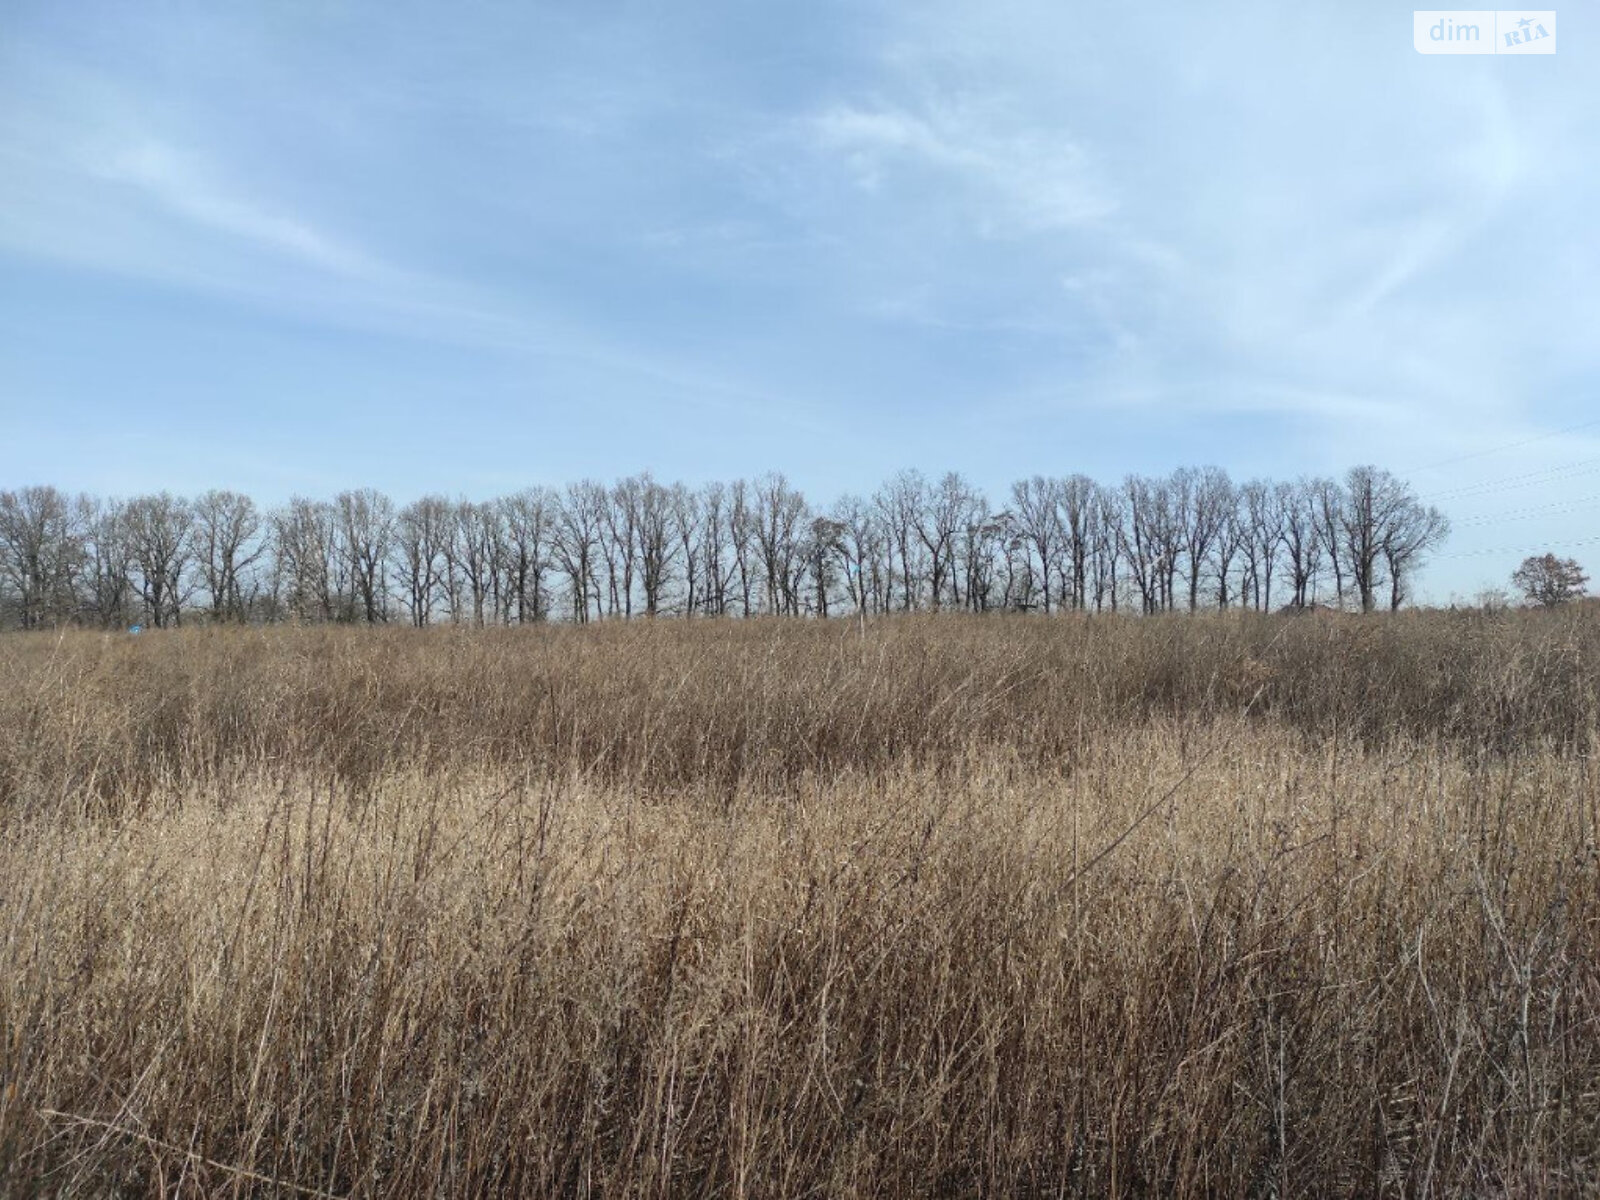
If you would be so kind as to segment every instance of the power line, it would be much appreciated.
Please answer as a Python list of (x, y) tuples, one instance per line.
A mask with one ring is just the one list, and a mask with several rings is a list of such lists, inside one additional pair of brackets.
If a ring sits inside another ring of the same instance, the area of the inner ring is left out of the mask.
[(1600, 494), (1541, 506), (1464, 518), (1454, 523), (1457, 528), (1466, 528), (1497, 524), (1502, 521), (1519, 520), (1541, 515), (1558, 516), (1591, 508), (1600, 501)]
[(1600, 418), (1591, 418), (1567, 427), (1534, 435), (1521, 440), (1445, 459), (1427, 465), (1408, 469), (1407, 474), (1429, 471), (1515, 449), (1594, 426), (1600, 425)]
[(1431, 500), (1462, 499), (1491, 494), (1501, 490), (1513, 490), (1593, 474), (1600, 470), (1600, 458), (1583, 460), (1558, 467), (1465, 485), (1458, 488), (1428, 494), (1421, 498)]
[(1437, 556), (1442, 559), (1455, 559), (1507, 555), (1526, 555), (1600, 543), (1600, 536), (1555, 543), (1548, 543), (1538, 547), (1502, 548), (1482, 549)]

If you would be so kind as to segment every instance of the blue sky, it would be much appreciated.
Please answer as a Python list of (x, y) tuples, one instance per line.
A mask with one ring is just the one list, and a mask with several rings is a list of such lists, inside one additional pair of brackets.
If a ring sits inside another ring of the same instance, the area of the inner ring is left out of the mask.
[(996, 497), (1019, 475), (1083, 471), (1104, 479), (1215, 461), (1238, 477), (1330, 472), (1371, 460), (1407, 475), (1455, 519), (1458, 530), (1424, 582), (1435, 599), (1504, 579), (1521, 555), (1551, 544), (1600, 567), (1600, 158), (1600, 70), (1586, 9), (1564, 10), (1555, 57), (1428, 57), (1413, 51), (1410, 8), (1364, 3), (1071, 5), (1044, 2), (772, 3), (40, 3), (0, 0), (0, 484), (41, 481), (103, 493), (234, 486), (269, 502), (372, 484), (404, 499), (429, 491), (475, 495), (646, 469), (689, 482), (780, 469), (817, 497), (871, 488), (901, 466), (963, 470)]

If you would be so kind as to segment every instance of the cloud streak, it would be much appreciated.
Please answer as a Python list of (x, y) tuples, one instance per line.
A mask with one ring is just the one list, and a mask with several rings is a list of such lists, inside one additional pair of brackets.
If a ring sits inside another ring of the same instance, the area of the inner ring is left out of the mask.
[(939, 104), (920, 114), (892, 106), (834, 104), (810, 118), (807, 125), (818, 149), (842, 159), (863, 191), (883, 191), (896, 171), (910, 174), (906, 187), (915, 188), (924, 173), (964, 188), (975, 202), (977, 230), (986, 236), (1023, 236), (1084, 226), (1108, 215), (1116, 209), (1103, 180), (1099, 179), (1084, 145), (1060, 133), (1022, 126), (1006, 126), (995, 116), (967, 106)]

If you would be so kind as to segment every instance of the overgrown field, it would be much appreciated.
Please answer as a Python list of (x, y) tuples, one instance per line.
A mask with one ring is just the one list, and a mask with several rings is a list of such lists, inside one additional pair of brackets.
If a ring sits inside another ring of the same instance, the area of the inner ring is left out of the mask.
[(0, 638), (0, 1190), (16, 1195), (1486, 1195), (1585, 1195), (1600, 1189), (1600, 614), (1552, 614), (1046, 619), (695, 622), (514, 630), (195, 630), (135, 638), (76, 634)]

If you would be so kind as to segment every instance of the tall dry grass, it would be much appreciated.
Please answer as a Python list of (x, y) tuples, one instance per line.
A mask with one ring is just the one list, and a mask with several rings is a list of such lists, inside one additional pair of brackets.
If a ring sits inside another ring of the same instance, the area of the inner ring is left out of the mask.
[(893, 622), (861, 635), (804, 623), (407, 635), (282, 631), (0, 642), (6, 685), (0, 695), (0, 1187), (15, 1195), (1022, 1195), (1591, 1194), (1600, 1184), (1600, 783), (1592, 757), (1596, 682), (1584, 664), (1600, 637), (1586, 618), (1403, 621)]
[(88, 633), (0, 638), (0, 808), (73, 798), (114, 810), (191, 781), (220, 782), (241, 771), (278, 778), (315, 771), (361, 787), (401, 766), (447, 771), (483, 767), (585, 775), (656, 793), (753, 785), (787, 787), (811, 774), (944, 766), (978, 750), (999, 749), (1052, 772), (1073, 761), (1087, 729), (1124, 728), (1164, 717), (1199, 723), (1249, 708), (1253, 718), (1322, 738), (1443, 740), (1471, 750), (1586, 747), (1600, 720), (1600, 617), (1577, 609), (1566, 613), (1417, 613), (1385, 618), (1220, 616), (1141, 619), (922, 618), (879, 622), (861, 635), (853, 624), (776, 620), (480, 630), (202, 629), (133, 637)]

